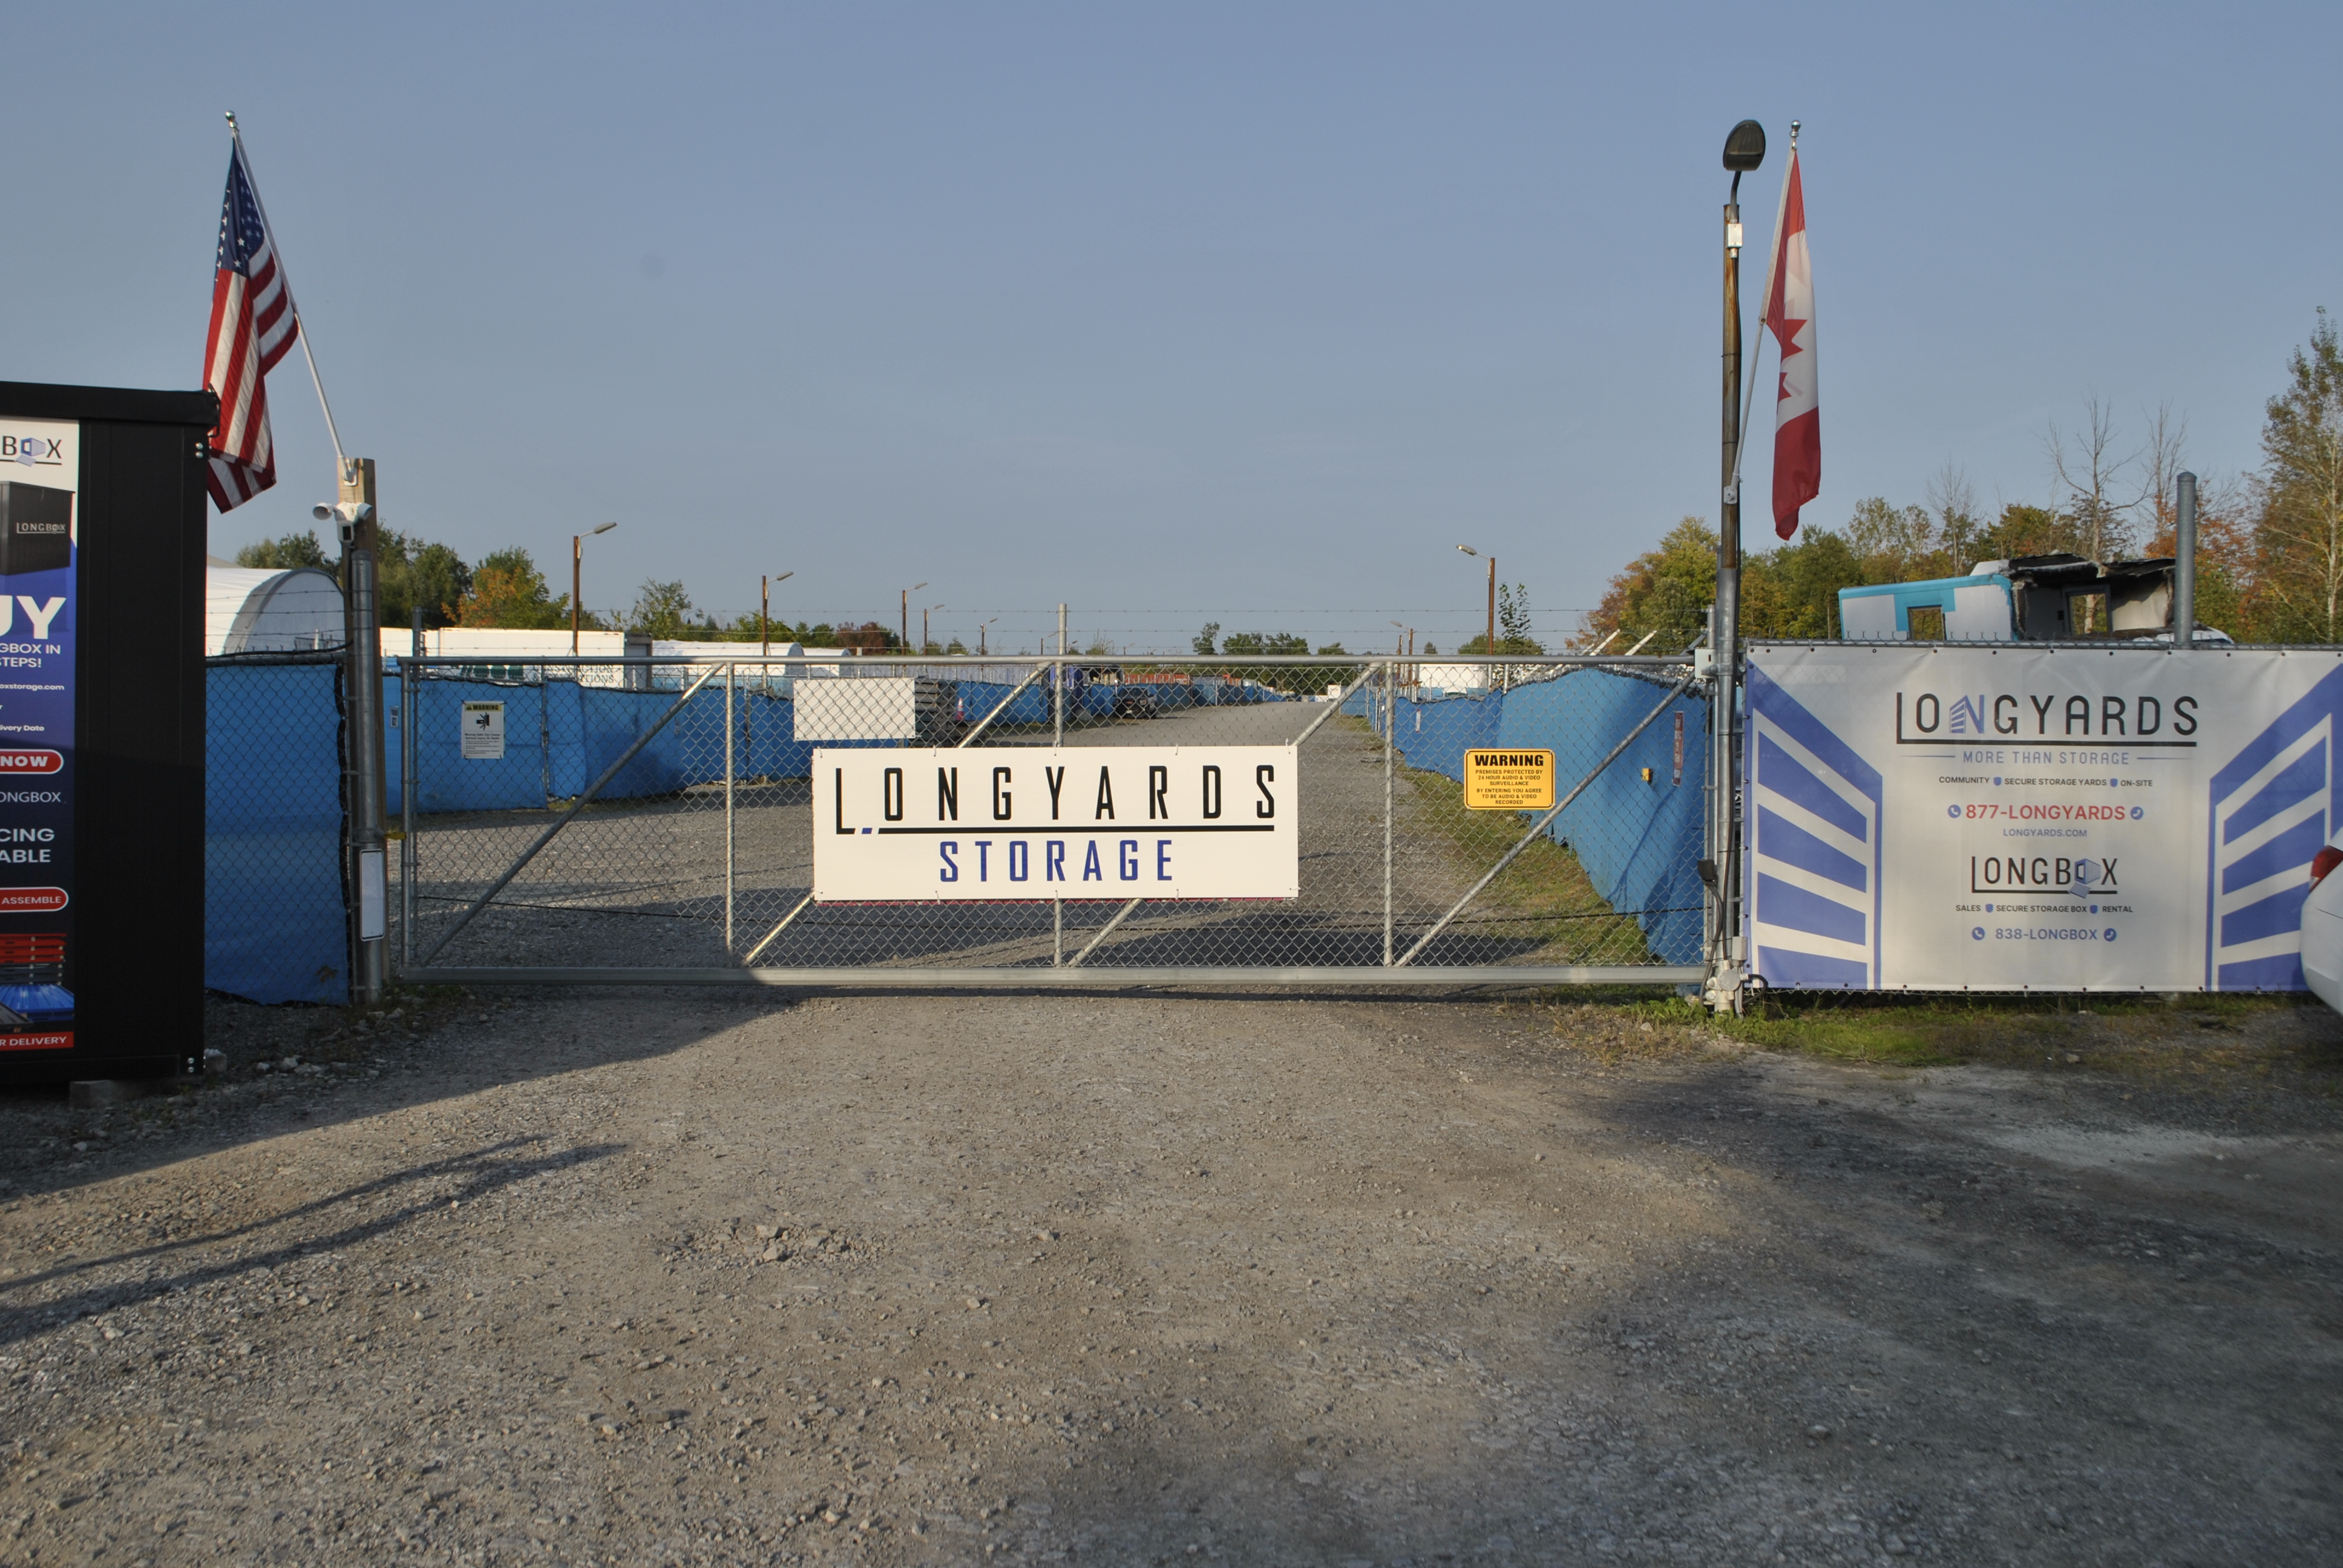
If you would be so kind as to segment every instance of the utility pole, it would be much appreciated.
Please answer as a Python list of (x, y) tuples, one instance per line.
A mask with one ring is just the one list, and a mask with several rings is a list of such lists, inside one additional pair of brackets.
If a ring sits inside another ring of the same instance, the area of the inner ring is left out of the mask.
[[(1487, 618), (1484, 653), (1493, 658), (1497, 652), (1497, 563), (1494, 555), (1487, 556)], [(1481, 553), (1470, 546), (1460, 544), (1456, 548), (1462, 553), (1477, 557)], [(1493, 666), (1491, 686), (1494, 685)]]
[(1493, 657), (1497, 651), (1497, 563), (1493, 554), (1487, 558), (1487, 616), (1486, 649)]
[(1738, 286), (1743, 232), (1736, 196), (1740, 176), (1761, 166), (1766, 145), (1763, 127), (1752, 119), (1734, 126), (1724, 147), (1723, 167), (1734, 176), (1723, 218), (1723, 300), (1721, 502), (1713, 643), (1714, 653), (1710, 819), (1711, 840), (1707, 878), (1713, 915), (1709, 946), (1711, 1006), (1738, 1009), (1741, 988), (1735, 968), (1738, 961), (1738, 633), (1741, 556), (1740, 509), (1736, 474), (1741, 437), (1739, 400), (1742, 347), (1742, 318)]
[(793, 569), (773, 577), (760, 576), (760, 657), (769, 657), (769, 589), (772, 583), (786, 580), (794, 575)]
[[(342, 578), (346, 605), (346, 709), (347, 731), (345, 769), (345, 796), (348, 827), (345, 855), (345, 883), (354, 896), (350, 936), (352, 1000), (369, 1006), (381, 1002), (387, 978), (386, 770), (377, 570), (378, 525), (376, 515), (376, 476), (373, 459), (344, 459), (338, 466), (337, 505), (314, 510), (336, 520), (342, 548)], [(410, 718), (405, 733), (414, 734)]]
[(582, 539), (586, 537), (596, 537), (614, 529), (618, 525), (614, 520), (598, 526), (586, 535), (573, 536), (573, 582), (570, 598), (571, 608), (572, 655), (574, 659), (579, 656), (581, 616)]
[(900, 595), (900, 645), (907, 653), (910, 648), (908, 634), (908, 601), (910, 593), (930, 586), (924, 581), (902, 589)]

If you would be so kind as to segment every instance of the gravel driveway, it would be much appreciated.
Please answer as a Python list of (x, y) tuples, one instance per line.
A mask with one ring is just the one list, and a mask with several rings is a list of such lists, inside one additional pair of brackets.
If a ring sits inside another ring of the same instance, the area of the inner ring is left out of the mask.
[[(2332, 1098), (2186, 1092), (2061, 1067), (1875, 1072), (1750, 1051), (1624, 1010), (1473, 998), (716, 996), (640, 991), (432, 1000), (358, 1029), (343, 1013), (214, 1004), (210, 1027), (233, 1066), (202, 1091), (98, 1113), (23, 1091), (1, 1099), (0, 1558), (12, 1563), (2283, 1563), (2338, 1560), (2338, 1350), (2343, 1335), (2334, 1204), (2343, 1157)], [(2334, 1050), (2337, 1020), (2298, 1009), (2251, 1016), (2269, 1050)]]

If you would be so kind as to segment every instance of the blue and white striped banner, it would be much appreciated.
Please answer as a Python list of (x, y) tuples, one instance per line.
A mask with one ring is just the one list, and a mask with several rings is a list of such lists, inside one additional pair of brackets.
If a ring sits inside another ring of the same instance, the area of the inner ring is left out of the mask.
[(2311, 857), (2343, 826), (2343, 775), (2334, 750), (2343, 733), (2343, 650), (2190, 649), (2145, 644), (1951, 646), (1762, 643), (1750, 648), (1745, 756), (1745, 901), (1749, 970), (1775, 989), (2056, 990), (2300, 990), (2299, 922)]

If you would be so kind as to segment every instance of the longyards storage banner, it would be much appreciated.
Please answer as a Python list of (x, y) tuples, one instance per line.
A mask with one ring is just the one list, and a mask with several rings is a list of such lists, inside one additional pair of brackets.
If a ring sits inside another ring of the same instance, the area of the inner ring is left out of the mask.
[(1030, 901), (1041, 900), (1285, 900), (1298, 894), (1299, 755), (1295, 747), (1117, 747), (1061, 749), (1033, 747), (815, 749), (810, 769), (815, 801), (814, 895), (818, 901)]
[(2310, 859), (2343, 821), (2343, 782), (2334, 756), (2343, 700), (2343, 650), (1840, 645), (1759, 645), (1749, 649), (1745, 787), (1745, 891), (1751, 972), (1777, 989), (2302, 990), (2298, 932)]
[(74, 589), (79, 460), (76, 424), (0, 419), (0, 1050), (68, 1050), (75, 1040), (71, 984), (75, 743)]

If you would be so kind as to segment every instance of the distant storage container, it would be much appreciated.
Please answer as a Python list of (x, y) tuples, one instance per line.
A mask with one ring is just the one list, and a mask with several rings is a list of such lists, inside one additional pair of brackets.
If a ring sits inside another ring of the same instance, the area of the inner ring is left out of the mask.
[(894, 741), (946, 745), (957, 726), (958, 692), (955, 683), (912, 677), (867, 677), (799, 682), (793, 704), (793, 739), (799, 742)]

